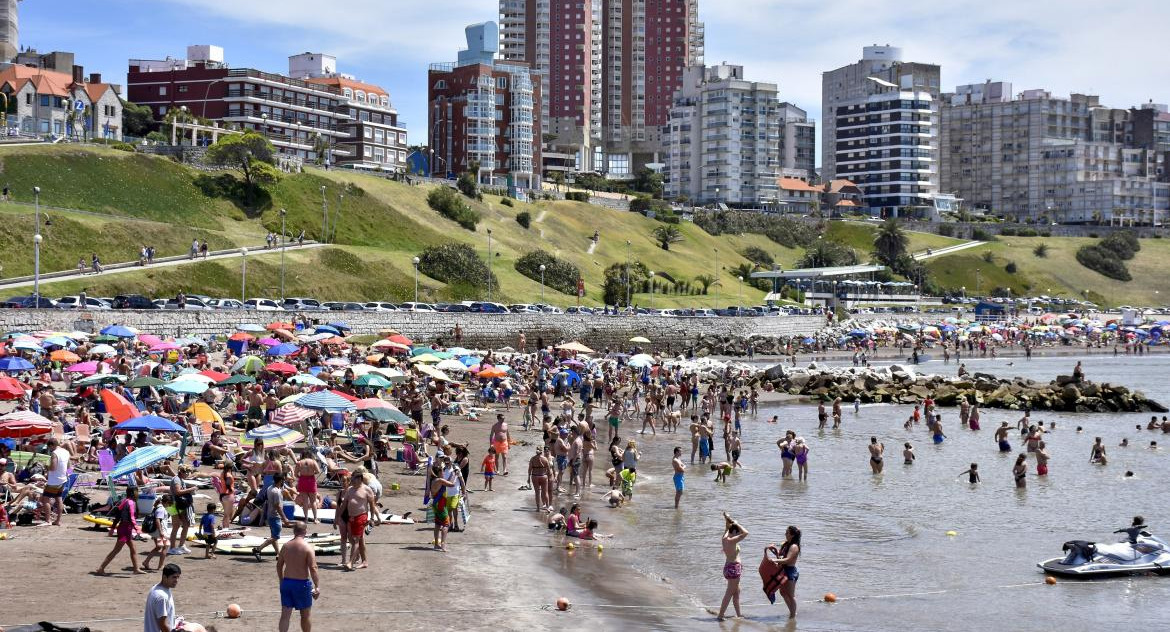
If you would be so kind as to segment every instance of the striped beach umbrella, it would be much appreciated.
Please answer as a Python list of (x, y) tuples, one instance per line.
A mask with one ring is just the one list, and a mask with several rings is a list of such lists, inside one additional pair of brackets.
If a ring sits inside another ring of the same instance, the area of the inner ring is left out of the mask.
[(304, 440), (304, 435), (297, 431), (287, 427), (275, 424), (265, 424), (247, 432), (245, 436), (250, 441), (263, 440), (265, 444), (265, 448), (282, 447), (294, 444)]
[(52, 433), (53, 423), (40, 415), (27, 410), (22, 411), (16, 411), (0, 417), (0, 437), (9, 438), (27, 438)]
[(346, 399), (329, 391), (321, 391), (308, 394), (296, 400), (296, 405), (306, 408), (331, 412), (335, 412), (350, 411), (355, 409), (354, 404)]
[(149, 445), (135, 450), (116, 463), (115, 467), (107, 476), (111, 479), (117, 479), (145, 468), (176, 455), (179, 450), (179, 446), (169, 445)]
[(317, 415), (317, 411), (297, 406), (293, 404), (288, 404), (278, 408), (274, 414), (272, 422), (281, 426), (293, 426), (298, 424)]

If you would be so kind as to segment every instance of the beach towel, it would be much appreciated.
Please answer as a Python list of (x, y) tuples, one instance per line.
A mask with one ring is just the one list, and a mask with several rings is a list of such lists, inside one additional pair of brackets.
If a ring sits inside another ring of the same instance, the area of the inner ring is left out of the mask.
[[(788, 581), (784, 571), (784, 567), (778, 561), (780, 554), (778, 548), (769, 546), (765, 548), (763, 559), (759, 567), (759, 571), (763, 584), (763, 590), (770, 602), (774, 604), (776, 599), (776, 594), (782, 585)], [(771, 559), (767, 553), (771, 552), (777, 556), (777, 559)]]

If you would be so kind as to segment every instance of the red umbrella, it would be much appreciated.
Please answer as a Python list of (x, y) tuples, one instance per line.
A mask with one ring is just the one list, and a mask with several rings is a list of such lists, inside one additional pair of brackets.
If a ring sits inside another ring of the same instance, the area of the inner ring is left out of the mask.
[(122, 396), (114, 391), (107, 389), (100, 390), (100, 396), (107, 410), (116, 421), (120, 423), (140, 415), (139, 410)]
[(275, 373), (292, 375), (297, 373), (298, 371), (296, 367), (288, 363), (282, 362), (274, 362), (265, 366), (264, 370)]
[(354, 403), (358, 410), (367, 410), (377, 408), (394, 408), (394, 406), (387, 401), (375, 398), (366, 398), (357, 400)]
[(229, 340), (236, 341), (249, 341), (255, 338), (251, 335), (245, 332), (237, 332), (229, 337)]
[(334, 394), (339, 396), (351, 402), (356, 402), (359, 398), (353, 396), (347, 393), (335, 389), (330, 391)]
[(216, 383), (226, 380), (231, 376), (228, 374), (215, 371), (211, 370), (205, 370), (198, 373), (201, 375), (212, 378)]
[(288, 322), (284, 322), (278, 321), (267, 324), (266, 329), (270, 331), (277, 330), (291, 330), (295, 328), (295, 324)]
[(397, 334), (387, 338), (392, 342), (394, 342), (405, 345), (412, 345), (413, 341), (407, 337), (401, 334)]
[(0, 437), (11, 438), (26, 438), (51, 433), (54, 425), (50, 420), (30, 411), (17, 411), (0, 417)]
[(28, 392), (31, 391), (31, 387), (10, 376), (0, 377), (0, 400), (14, 400), (21, 399), (27, 396)]

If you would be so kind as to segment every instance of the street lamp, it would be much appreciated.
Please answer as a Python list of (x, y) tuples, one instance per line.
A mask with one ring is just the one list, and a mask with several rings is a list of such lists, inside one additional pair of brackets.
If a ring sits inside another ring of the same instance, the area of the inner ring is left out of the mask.
[(492, 281), (492, 252), (491, 245), (492, 229), (488, 228), (487, 231), (487, 240), (488, 268), (489, 272), (487, 276), (487, 301), (491, 303)]
[(287, 210), (282, 208), (279, 212), (281, 219), (282, 228), (281, 237), (281, 263), (280, 290), (281, 302), (284, 303), (285, 297), (285, 255), (287, 239), (286, 238), (286, 220)]
[(545, 301), (545, 277), (546, 265), (542, 263), (539, 268), (541, 275), (541, 299), (542, 305)]
[(39, 203), (39, 195), (41, 191), (40, 186), (33, 186), (35, 210), (34, 256), (34, 287), (35, 307), (40, 307), (39, 280), (39, 260), (40, 246), (43, 239), (40, 228)]
[(241, 283), (241, 304), (245, 303), (246, 299), (246, 258), (248, 254), (248, 250), (247, 247), (241, 247), (240, 252), (242, 256)]
[(976, 272), (977, 286), (976, 291), (977, 295), (981, 295), (981, 270), (977, 267)]
[(739, 299), (738, 303), (742, 308), (743, 302), (743, 286), (744, 276), (738, 276), (739, 286)]
[(419, 270), (420, 258), (416, 256), (412, 260), (413, 265), (414, 269), (414, 301), (417, 305), (418, 299), (418, 274)]
[(321, 240), (327, 244), (328, 216), (328, 212), (326, 196), (326, 185), (320, 187), (322, 199), (323, 219), (323, 226), (321, 236)]
[(631, 305), (631, 288), (630, 265), (630, 251), (631, 241), (626, 239), (627, 252), (626, 271), (626, 296), (627, 302), (626, 301), (627, 310)]
[(656, 273), (653, 271), (649, 271), (648, 274), (650, 283), (649, 287), (650, 291), (649, 305), (650, 309), (653, 309), (654, 284), (654, 280)]
[(715, 268), (714, 282), (715, 288), (715, 306), (718, 307), (719, 301), (719, 270), (720, 272), (719, 263), (719, 252), (717, 248), (714, 248)]

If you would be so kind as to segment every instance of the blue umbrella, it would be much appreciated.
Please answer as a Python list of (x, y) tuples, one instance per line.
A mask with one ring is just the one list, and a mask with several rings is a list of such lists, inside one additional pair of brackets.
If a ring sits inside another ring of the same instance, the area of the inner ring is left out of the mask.
[(117, 431), (138, 431), (161, 432), (186, 432), (186, 428), (170, 420), (153, 415), (146, 415), (133, 418), (116, 425), (114, 429)]
[(290, 343), (282, 343), (284, 344), (277, 345), (268, 349), (266, 355), (273, 356), (283, 356), (295, 354), (300, 348), (298, 345)]
[(173, 381), (165, 384), (160, 388), (179, 394), (187, 394), (196, 395), (201, 394), (209, 388), (209, 385), (201, 380), (184, 379)]
[(315, 329), (315, 333), (329, 333), (335, 335), (340, 336), (342, 335), (341, 330), (333, 326), (329, 325), (318, 325)]
[(868, 332), (858, 329), (856, 329), (849, 332), (849, 335), (856, 337), (864, 337), (868, 336)]
[(356, 408), (352, 402), (329, 391), (319, 391), (310, 393), (301, 397), (295, 401), (296, 405), (306, 408), (331, 412), (335, 412), (350, 411)]
[(172, 457), (179, 452), (179, 447), (171, 445), (150, 445), (136, 450), (119, 461), (107, 476), (112, 479), (117, 479), (150, 466), (158, 462)]
[(575, 371), (564, 369), (563, 371), (566, 375), (566, 385), (573, 386), (579, 383), (581, 380), (579, 376)]
[(481, 363), (482, 359), (478, 357), (469, 355), (462, 357), (458, 358), (458, 361), (465, 365), (465, 366), (470, 367)]
[(339, 330), (349, 330), (352, 328), (348, 324), (343, 321), (338, 322), (328, 322), (326, 326), (332, 327)]
[(0, 371), (14, 372), (31, 370), (35, 368), (33, 364), (23, 358), (17, 357), (6, 357), (1, 359), (0, 360)]
[(49, 346), (68, 347), (72, 347), (76, 345), (75, 341), (67, 337), (58, 335), (47, 338), (42, 341), (42, 346), (48, 347)]
[(471, 355), (471, 350), (465, 348), (459, 347), (454, 347), (452, 348), (448, 348), (447, 352), (451, 353), (454, 357), (460, 357), (464, 356)]
[(132, 338), (136, 336), (134, 332), (125, 326), (117, 325), (112, 325), (104, 328), (100, 331), (101, 334), (123, 338)]

